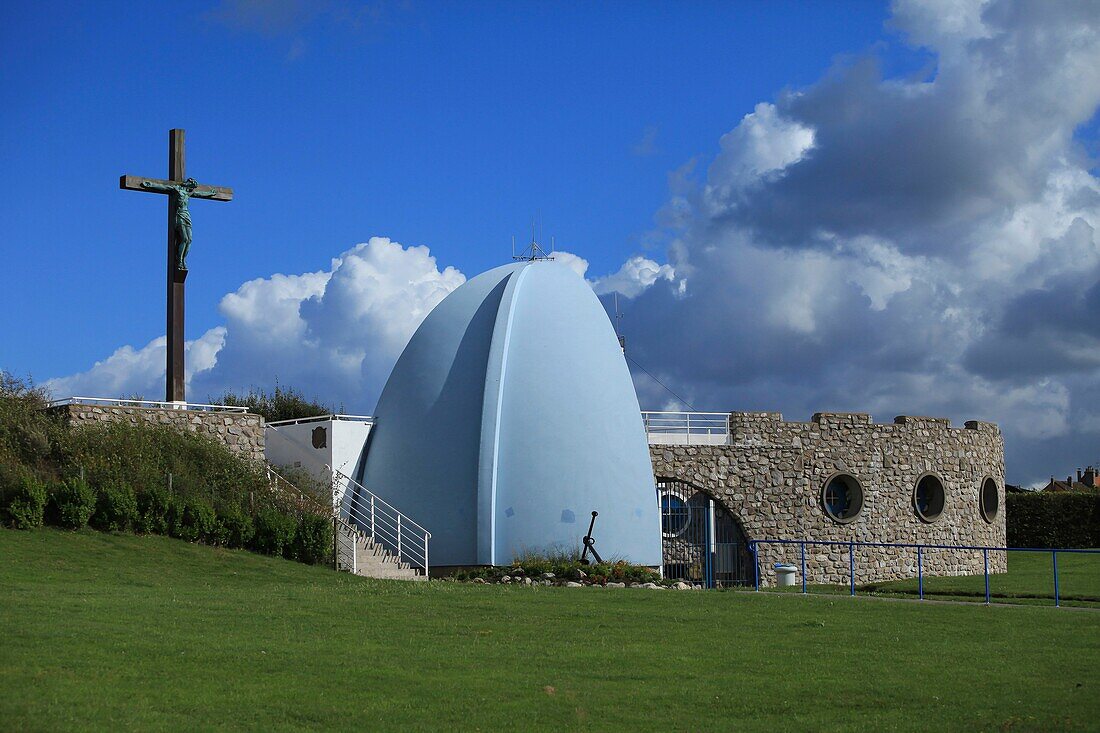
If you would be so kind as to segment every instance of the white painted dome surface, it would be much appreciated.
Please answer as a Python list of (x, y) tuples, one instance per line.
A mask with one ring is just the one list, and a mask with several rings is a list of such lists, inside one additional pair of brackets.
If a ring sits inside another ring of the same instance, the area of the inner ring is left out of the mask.
[(501, 266), (475, 277), (449, 295), (427, 316), (402, 353), (379, 399), (360, 482), (431, 531), (431, 565), (507, 564), (521, 552), (579, 547), (594, 509), (599, 512), (594, 535), (600, 553), (652, 566), (661, 563), (660, 521), (649, 453), (636, 394), (610, 321), (590, 287), (571, 269), (553, 261), (535, 261)]

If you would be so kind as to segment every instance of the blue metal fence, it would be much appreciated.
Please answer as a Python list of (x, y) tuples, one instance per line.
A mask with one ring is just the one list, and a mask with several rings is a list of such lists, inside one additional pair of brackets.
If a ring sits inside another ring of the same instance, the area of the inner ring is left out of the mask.
[(947, 550), (982, 551), (985, 588), (985, 603), (989, 605), (991, 596), (990, 589), (989, 552), (1032, 552), (1047, 553), (1051, 554), (1055, 606), (1061, 606), (1058, 570), (1058, 554), (1100, 554), (1100, 549), (991, 547), (978, 546), (894, 543), (764, 539), (747, 541), (754, 560), (754, 590), (760, 591), (759, 546), (767, 544), (800, 546), (801, 576), (802, 593), (807, 593), (806, 546), (834, 546), (847, 547), (849, 551), (849, 577), (850, 595), (856, 595), (855, 573), (856, 561), (856, 548), (863, 547), (916, 549), (917, 555), (918, 596), (924, 600), (923, 550)]

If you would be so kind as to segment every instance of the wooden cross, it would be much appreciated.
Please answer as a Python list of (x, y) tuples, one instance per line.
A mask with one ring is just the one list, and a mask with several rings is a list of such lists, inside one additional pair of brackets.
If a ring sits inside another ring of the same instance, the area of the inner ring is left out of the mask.
[(184, 261), (191, 242), (191, 226), (188, 202), (189, 198), (203, 198), (218, 201), (231, 201), (234, 194), (231, 188), (198, 184), (185, 176), (184, 129), (171, 129), (169, 135), (169, 179), (156, 179), (125, 175), (120, 177), (120, 189), (168, 194), (167, 325), (166, 386), (166, 402), (185, 402), (184, 331), (184, 284), (188, 272)]

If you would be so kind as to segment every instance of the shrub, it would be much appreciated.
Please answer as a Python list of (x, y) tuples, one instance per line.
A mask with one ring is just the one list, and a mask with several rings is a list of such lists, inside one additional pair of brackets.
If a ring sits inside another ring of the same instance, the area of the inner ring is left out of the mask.
[(29, 474), (23, 474), (15, 488), (5, 498), (6, 508), (5, 512), (7, 523), (15, 529), (29, 529), (42, 526), (47, 498), (47, 493), (44, 484)]
[(332, 520), (326, 517), (314, 514), (306, 514), (299, 520), (294, 543), (294, 556), (298, 561), (309, 564), (318, 564), (331, 562), (334, 549), (334, 540)]
[(164, 488), (157, 486), (138, 495), (137, 500), (138, 518), (135, 524), (135, 528), (138, 532), (152, 534), (168, 535), (170, 523), (169, 519), (173, 511), (174, 497)]
[(53, 515), (57, 523), (64, 528), (77, 529), (86, 526), (95, 509), (96, 503), (96, 494), (83, 478), (71, 478), (54, 485), (51, 494), (51, 498), (54, 509)]
[(91, 525), (98, 529), (106, 531), (125, 531), (134, 527), (139, 517), (137, 499), (132, 489), (127, 485), (111, 483), (101, 487), (97, 498), (95, 511), (91, 518)]
[(1100, 546), (1100, 492), (1032, 492), (1028, 493), (1010, 493), (1006, 495), (1006, 520), (1008, 545), (1015, 547), (1054, 547), (1087, 548)]
[(33, 386), (29, 380), (20, 379), (8, 372), (0, 370), (0, 466), (20, 466), (45, 479), (56, 477), (55, 456), (60, 440), (66, 433), (61, 422), (43, 411), (48, 402), (48, 395), (43, 388)]
[(631, 564), (623, 560), (617, 560), (593, 564), (581, 563), (579, 549), (558, 549), (543, 552), (525, 551), (514, 559), (512, 563), (506, 566), (483, 567), (460, 571), (454, 577), (460, 580), (479, 578), (498, 580), (505, 575), (518, 575), (536, 578), (544, 573), (552, 573), (558, 581), (587, 577), (590, 581), (601, 584), (609, 582), (627, 582), (632, 583), (661, 582), (660, 574), (649, 567)]
[(277, 556), (293, 556), (294, 542), (298, 523), (294, 516), (285, 513), (273, 508), (263, 508), (257, 514), (254, 521), (255, 531), (252, 543), (252, 548), (259, 552)]
[(213, 507), (200, 499), (193, 497), (184, 497), (173, 500), (169, 513), (169, 532), (171, 536), (190, 542), (205, 541), (210, 541), (214, 538), (216, 525), (216, 517)]
[(221, 504), (217, 510), (217, 524), (215, 532), (215, 542), (220, 545), (233, 548), (240, 548), (248, 546), (252, 539), (255, 532), (255, 528), (252, 520), (237, 504)]
[(307, 398), (300, 392), (291, 387), (284, 388), (276, 383), (273, 392), (269, 393), (262, 389), (251, 388), (247, 395), (241, 396), (227, 392), (219, 399), (211, 399), (214, 404), (247, 407), (250, 412), (261, 415), (268, 422), (325, 415), (338, 411), (331, 407)]

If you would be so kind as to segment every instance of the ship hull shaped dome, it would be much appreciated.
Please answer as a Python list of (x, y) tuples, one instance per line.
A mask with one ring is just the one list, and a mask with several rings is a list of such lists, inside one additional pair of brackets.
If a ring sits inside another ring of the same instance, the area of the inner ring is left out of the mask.
[(650, 458), (636, 395), (610, 321), (588, 284), (569, 268), (549, 260), (502, 266), (474, 278), (450, 294), (428, 315), (401, 355), (380, 397), (361, 475), (362, 483), (432, 531), (431, 565), (507, 564), (522, 553), (579, 548), (593, 511), (599, 512), (594, 535), (599, 552), (650, 566), (661, 564), (660, 523)]

